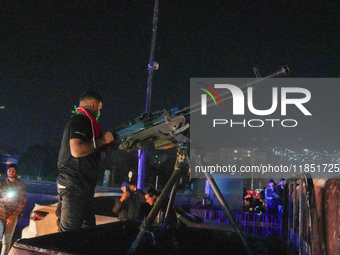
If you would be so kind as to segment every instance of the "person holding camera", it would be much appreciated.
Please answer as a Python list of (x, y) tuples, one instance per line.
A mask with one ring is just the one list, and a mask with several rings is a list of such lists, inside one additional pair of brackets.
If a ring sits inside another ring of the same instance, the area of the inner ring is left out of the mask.
[(113, 207), (112, 211), (118, 215), (120, 221), (130, 219), (135, 219), (139, 220), (142, 219), (141, 210), (140, 212), (142, 202), (140, 199), (139, 195), (130, 188), (130, 184), (126, 182), (122, 182), (121, 189), (123, 192), (122, 196), (118, 199), (117, 199), (115, 204)]
[(17, 166), (14, 164), (10, 164), (7, 169), (7, 178), (0, 181), (0, 192), (1, 196), (0, 201), (0, 237), (2, 237), (2, 244), (1, 255), (8, 254), (11, 246), (12, 239), (14, 232), (16, 226), (19, 219), (18, 218), (21, 214), (27, 198), (26, 189), (24, 182), (17, 178)]

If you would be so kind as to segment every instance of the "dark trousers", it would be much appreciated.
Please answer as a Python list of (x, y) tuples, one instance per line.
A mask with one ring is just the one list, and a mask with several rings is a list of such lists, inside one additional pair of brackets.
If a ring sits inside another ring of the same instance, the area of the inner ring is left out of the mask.
[(83, 227), (96, 225), (93, 205), (93, 193), (83, 189), (79, 188), (58, 188), (58, 192), (60, 207), (59, 228), (59, 232), (64, 231), (82, 228)]
[(267, 205), (266, 212), (267, 214), (276, 215), (278, 214), (278, 207), (276, 203), (268, 203)]

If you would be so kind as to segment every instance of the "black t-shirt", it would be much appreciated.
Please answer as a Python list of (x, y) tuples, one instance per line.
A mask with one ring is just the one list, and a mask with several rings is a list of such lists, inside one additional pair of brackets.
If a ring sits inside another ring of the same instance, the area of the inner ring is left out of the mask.
[(98, 177), (98, 168), (100, 157), (100, 151), (98, 150), (87, 156), (76, 158), (71, 155), (70, 148), (70, 139), (74, 138), (78, 138), (84, 141), (92, 141), (93, 135), (91, 121), (85, 116), (81, 114), (74, 114), (65, 126), (58, 159), (59, 176), (57, 178), (57, 182), (62, 185), (68, 187), (75, 187), (84, 188), (93, 193)]

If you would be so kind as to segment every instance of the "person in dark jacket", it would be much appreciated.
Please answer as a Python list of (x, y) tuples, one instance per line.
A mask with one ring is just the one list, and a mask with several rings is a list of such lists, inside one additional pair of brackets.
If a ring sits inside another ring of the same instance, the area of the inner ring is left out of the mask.
[(280, 180), (280, 186), (279, 184), (276, 188), (276, 192), (278, 196), (278, 214), (282, 216), (283, 214), (283, 207), (284, 191), (284, 184), (285, 180), (284, 178)]
[(120, 221), (130, 219), (135, 219), (139, 220), (143, 218), (143, 217), (140, 210), (142, 201), (141, 202), (140, 195), (130, 188), (130, 184), (126, 182), (122, 182), (121, 189), (123, 192), (122, 196), (117, 200), (112, 210), (113, 210), (114, 213), (118, 214), (119, 219)]

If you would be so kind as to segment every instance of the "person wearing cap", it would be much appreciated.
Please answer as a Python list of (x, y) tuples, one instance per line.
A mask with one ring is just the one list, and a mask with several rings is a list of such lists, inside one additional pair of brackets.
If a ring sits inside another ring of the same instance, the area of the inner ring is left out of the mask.
[(8, 253), (10, 249), (13, 235), (15, 228), (17, 224), (18, 218), (22, 212), (24, 205), (25, 207), (27, 196), (26, 191), (26, 187), (23, 181), (17, 178), (17, 166), (14, 164), (10, 164), (7, 169), (7, 178), (0, 180), (0, 235), (2, 238), (2, 244), (1, 255), (9, 254)]
[(142, 219), (142, 217), (140, 211), (141, 206), (141, 202), (139, 198), (139, 195), (137, 194), (132, 190), (131, 191), (130, 184), (127, 182), (123, 182), (121, 186), (121, 189), (123, 192), (122, 196), (118, 199), (117, 199), (115, 204), (113, 207), (112, 211), (118, 215), (120, 221), (130, 219), (134, 219), (138, 220)]
[(100, 174), (99, 169), (99, 163), (103, 152), (108, 144), (112, 143), (116, 140), (110, 130), (102, 134), (102, 130), (98, 122), (103, 101), (101, 96), (95, 91), (90, 90), (81, 95), (79, 105), (75, 110), (65, 127), (58, 158), (58, 165), (59, 173), (57, 180), (58, 197), (60, 202), (60, 220), (58, 228), (59, 232), (95, 225), (95, 215), (93, 209), (93, 198), (96, 185)]

